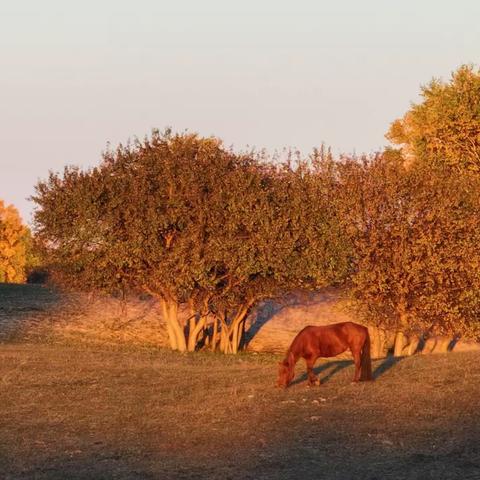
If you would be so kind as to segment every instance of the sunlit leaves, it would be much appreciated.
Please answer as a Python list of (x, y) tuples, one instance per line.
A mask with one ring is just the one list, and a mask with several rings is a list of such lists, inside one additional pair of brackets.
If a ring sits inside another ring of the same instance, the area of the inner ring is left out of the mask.
[(87, 171), (67, 167), (62, 175), (51, 174), (48, 180), (38, 184), (35, 200), (39, 207), (36, 213), (37, 237), (44, 247), (57, 280), (70, 287), (85, 289), (102, 289), (106, 291), (133, 290), (146, 292), (173, 305), (187, 303), (200, 314), (221, 312), (226, 323), (242, 311), (247, 312), (259, 300), (276, 296), (295, 288), (316, 288), (341, 280), (345, 275), (348, 264), (343, 255), (345, 241), (331, 196), (327, 159), (315, 161), (315, 167), (303, 160), (276, 165), (253, 153), (237, 154), (224, 148), (219, 140), (190, 134), (154, 133), (151, 137), (106, 153), (100, 167)]
[(352, 277), (354, 295), (370, 313), (370, 318), (384, 327), (420, 333), (432, 329), (439, 332), (479, 335), (480, 295), (479, 271), (480, 259), (480, 182), (477, 176), (466, 173), (453, 175), (447, 167), (433, 167), (420, 164), (406, 169), (402, 161), (390, 153), (362, 163), (346, 162), (340, 167), (345, 196), (345, 219), (351, 224), (349, 229), (355, 249), (355, 267)]
[(405, 156), (410, 160), (423, 161), (432, 164), (439, 164), (446, 165), (454, 171), (465, 170), (480, 172), (480, 71), (476, 71), (473, 67), (464, 66), (454, 72), (448, 84), (435, 79), (422, 88), (423, 102), (412, 106), (404, 117), (393, 122), (387, 136), (394, 144), (402, 145)]
[(27, 261), (28, 249), (28, 243), (30, 239), (28, 229), (22, 223), (17, 210), (11, 205), (6, 206), (2, 200), (0, 200), (0, 282), (17, 283), (23, 283), (26, 279), (26, 273), (25, 269)]

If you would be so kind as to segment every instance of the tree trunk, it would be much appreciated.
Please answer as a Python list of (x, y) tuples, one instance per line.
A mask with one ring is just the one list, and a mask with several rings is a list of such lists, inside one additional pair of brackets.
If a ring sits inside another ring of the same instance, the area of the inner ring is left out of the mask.
[(233, 326), (232, 324), (231, 347), (231, 353), (234, 354), (238, 353), (238, 342), (239, 344), (238, 335), (238, 324), (234, 324)]
[(409, 356), (413, 355), (417, 348), (419, 342), (419, 338), (416, 336), (410, 336), (408, 340), (408, 347), (406, 355)]
[(187, 346), (184, 331), (178, 319), (178, 303), (173, 300), (166, 300), (162, 298), (160, 301), (161, 302), (162, 312), (167, 325), (167, 330), (169, 337), (171, 348), (183, 352), (187, 350)]
[(231, 350), (233, 354), (237, 354), (239, 349), (240, 343), (242, 338), (243, 328), (244, 318), (243, 320), (239, 320), (241, 321), (235, 325), (234, 326), (232, 337), (232, 346)]
[(215, 316), (213, 326), (213, 331), (211, 343), (211, 348), (212, 352), (215, 352), (216, 350), (218, 339), (218, 320)]
[(172, 350), (177, 350), (178, 348), (176, 336), (174, 331), (172, 327), (168, 321), (167, 320), (165, 314), (164, 316), (169, 340), (170, 346)]
[(240, 343), (242, 338), (243, 328), (244, 323), (247, 315), (249, 311), (251, 304), (243, 305), (237, 312), (228, 330), (227, 342), (228, 346), (228, 352), (226, 349), (224, 353), (230, 353), (234, 354), (238, 353)]
[(407, 304), (405, 298), (398, 304), (398, 312), (399, 318), (396, 335), (395, 334), (394, 352), (394, 356), (398, 357), (402, 356), (402, 351), (405, 345), (405, 336), (404, 332), (407, 331), (409, 326), (407, 310)]
[[(244, 327), (247, 316), (253, 302), (249, 302), (240, 307), (231, 321), (228, 325), (228, 312), (224, 312), (224, 314), (216, 316), (214, 324), (214, 329), (212, 343), (212, 350), (214, 350), (216, 345), (219, 343), (219, 348), (222, 353), (227, 354), (234, 354), (238, 353), (241, 343), (244, 331)], [(220, 336), (220, 339), (218, 343), (218, 336)]]
[(394, 357), (398, 357), (402, 356), (402, 352), (404, 345), (404, 339), (405, 337), (402, 331), (397, 331), (395, 336), (394, 349)]
[(206, 323), (206, 316), (202, 316), (198, 321), (189, 332), (188, 343), (188, 351), (191, 352), (195, 351), (196, 346), (198, 342), (198, 338), (201, 331), (202, 332), (204, 327)]
[(383, 343), (381, 337), (380, 330), (376, 327), (371, 327), (369, 328), (369, 332), (371, 339), (371, 354), (373, 359), (381, 358), (383, 353), (382, 351)]
[(221, 323), (220, 338), (220, 351), (223, 353), (228, 353), (230, 343), (229, 342), (229, 329), (227, 324), (226, 319), (224, 319), (220, 318)]

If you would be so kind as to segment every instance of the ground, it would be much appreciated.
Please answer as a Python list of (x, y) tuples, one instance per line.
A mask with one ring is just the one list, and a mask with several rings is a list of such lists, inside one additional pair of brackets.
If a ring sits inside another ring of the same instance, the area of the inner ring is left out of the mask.
[(208, 353), (180, 354), (163, 349), (120, 346), (83, 345), (39, 339), (32, 343), (15, 337), (0, 342), (0, 479), (19, 479), (298, 479), (480, 479), (480, 377), (478, 352), (420, 355), (398, 360), (378, 360), (374, 362), (375, 382), (352, 384), (353, 366), (350, 361), (319, 362), (316, 370), (322, 380), (321, 387), (307, 388), (303, 363), (296, 366), (297, 378), (291, 388), (282, 391), (274, 387), (279, 356), (247, 353), (236, 356), (225, 356)]

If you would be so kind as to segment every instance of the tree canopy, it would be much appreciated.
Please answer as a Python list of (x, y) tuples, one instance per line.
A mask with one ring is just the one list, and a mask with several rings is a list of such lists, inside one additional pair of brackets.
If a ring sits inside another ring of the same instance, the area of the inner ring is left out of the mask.
[(346, 229), (350, 234), (354, 254), (351, 278), (353, 295), (368, 313), (368, 317), (378, 326), (399, 332), (420, 334), (425, 331), (476, 336), (480, 335), (480, 275), (480, 253), (478, 246), (480, 239), (480, 182), (478, 178), (467, 173), (454, 175), (445, 167), (433, 168), (420, 164), (407, 168), (394, 151), (360, 162), (349, 160), (340, 165), (341, 190), (343, 197), (340, 204)]
[[(193, 350), (204, 334), (207, 316), (215, 317), (213, 347), (218, 342), (222, 351), (235, 353), (240, 345), (246, 316), (258, 301), (278, 295), (294, 288), (318, 288), (344, 276), (347, 263), (342, 257), (342, 235), (326, 183), (318, 172), (315, 176), (305, 161), (274, 166), (253, 153), (237, 154), (223, 148), (219, 140), (191, 135), (154, 132), (151, 137), (106, 153), (100, 166), (87, 171), (67, 167), (62, 175), (52, 173), (47, 181), (38, 183), (35, 199), (38, 207), (35, 217), (38, 238), (51, 262), (57, 282), (77, 288), (109, 291), (134, 290), (148, 293), (159, 300), (167, 325), (171, 347), (180, 350)], [(192, 314), (186, 326), (179, 321), (178, 312), (180, 305), (188, 305)]]
[(471, 171), (480, 172), (480, 71), (471, 66), (461, 66), (452, 76), (448, 83), (435, 79), (422, 88), (421, 94), (424, 100), (420, 103), (412, 105), (411, 109), (400, 119), (394, 120), (387, 134), (387, 138), (396, 144), (401, 146), (406, 157), (410, 160), (416, 159), (436, 164), (444, 164), (456, 171), (465, 169)]

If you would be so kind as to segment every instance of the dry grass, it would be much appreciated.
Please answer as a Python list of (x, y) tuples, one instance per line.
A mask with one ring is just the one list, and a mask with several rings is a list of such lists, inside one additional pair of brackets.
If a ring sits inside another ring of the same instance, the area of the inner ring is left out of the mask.
[(164, 325), (156, 304), (148, 299), (141, 300), (137, 298), (124, 302), (105, 296), (92, 297), (84, 294), (60, 294), (54, 290), (40, 285), (10, 285), (0, 284), (0, 339), (28, 341), (44, 340), (65, 342), (107, 344), (123, 344), (149, 346), (166, 346), (168, 342)]
[(280, 391), (273, 387), (277, 358), (273, 356), (248, 354), (231, 357), (209, 354), (181, 355), (162, 350), (110, 349), (87, 346), (4, 344), (0, 349), (0, 429), (1, 433), (0, 470), (6, 479), (104, 479), (248, 478), (280, 479), (313, 478), (340, 479), (363, 478), (428, 479), (477, 478), (480, 471), (478, 392), (480, 388), (479, 353), (411, 357), (394, 364), (376, 361), (377, 380), (373, 383), (351, 384), (353, 369), (349, 361), (322, 363), (316, 368), (324, 382), (320, 388), (307, 389), (303, 377), (303, 366), (298, 368), (299, 380), (291, 389)]
[[(281, 479), (480, 479), (479, 352), (409, 357), (399, 361), (379, 360), (374, 363), (376, 383), (350, 384), (354, 369), (349, 361), (320, 362), (316, 369), (324, 383), (320, 388), (306, 389), (302, 365), (297, 368), (298, 377), (293, 387), (283, 392), (274, 388), (277, 355), (247, 353), (232, 357), (199, 352), (182, 355), (155, 347), (162, 333), (155, 310), (146, 302), (129, 305), (125, 316), (118, 304), (101, 298), (85, 304), (85, 298), (61, 296), (37, 286), (0, 286), (0, 416), (0, 479), (31, 479)], [(322, 305), (297, 303), (266, 311), (262, 329), (291, 319), (297, 326), (312, 310), (319, 319), (322, 307), (328, 317), (328, 297)], [(279, 341), (289, 335), (280, 331)], [(274, 329), (265, 338), (275, 337)]]
[[(38, 285), (0, 285), (0, 339), (18, 339), (32, 341), (40, 340), (108, 345), (122, 345), (160, 347), (168, 346), (168, 340), (164, 323), (158, 307), (152, 300), (132, 298), (125, 302), (104, 296), (91, 297), (80, 294), (61, 294)], [(297, 333), (306, 325), (321, 325), (345, 321), (359, 321), (353, 316), (339, 290), (332, 288), (307, 295), (292, 294), (280, 302), (264, 302), (250, 316), (247, 323), (247, 351), (254, 352), (284, 353)], [(423, 347), (422, 353), (446, 352), (452, 342), (451, 338), (430, 338)], [(480, 351), (480, 344), (462, 340), (453, 345), (454, 351)], [(392, 348), (394, 335), (391, 331), (385, 338), (384, 349), (379, 356), (383, 358), (388, 348)], [(180, 315), (186, 318), (189, 312), (180, 311)], [(347, 352), (342, 358), (351, 358)], [(372, 339), (375, 332), (371, 329)]]

